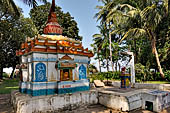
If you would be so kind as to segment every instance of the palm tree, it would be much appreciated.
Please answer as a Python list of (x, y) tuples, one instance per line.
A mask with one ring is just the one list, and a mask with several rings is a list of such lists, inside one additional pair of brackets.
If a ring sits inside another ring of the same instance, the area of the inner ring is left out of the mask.
[(106, 21), (107, 18), (106, 18), (109, 12), (108, 11), (106, 8), (106, 5), (112, 1), (110, 0), (97, 0), (100, 1), (105, 5), (103, 6), (96, 6), (96, 8), (100, 10), (99, 11), (97, 14), (96, 12), (95, 19), (96, 17), (98, 22), (100, 19), (100, 23), (103, 24), (105, 29), (108, 29), (104, 31), (106, 31), (105, 34), (106, 35), (110, 36), (108, 37), (109, 39), (109, 46), (110, 54), (110, 58), (112, 69), (113, 71), (114, 68), (113, 67), (112, 52), (112, 48), (111, 44), (112, 44), (111, 38), (110, 27), (110, 22), (108, 25)]
[(99, 47), (98, 49), (97, 45), (93, 44), (91, 44), (91, 47), (94, 49), (92, 50), (94, 55), (97, 55), (97, 58), (95, 60), (99, 59), (98, 60), (99, 66), (99, 72), (101, 72), (101, 60), (100, 56), (101, 56), (99, 53)]
[[(102, 63), (104, 66), (105, 64), (108, 72), (109, 70), (109, 61), (111, 58), (109, 54), (110, 52), (110, 46), (109, 48), (110, 43), (108, 39), (109, 38), (109, 34), (107, 33), (106, 35), (106, 32), (108, 32), (108, 29), (105, 28), (105, 25), (99, 25), (101, 26), (97, 26), (100, 31), (100, 33), (98, 34), (94, 34), (93, 37), (93, 42), (94, 40), (93, 46), (97, 47), (96, 48), (97, 53), (98, 57), (98, 60), (102, 61), (104, 63)], [(115, 46), (111, 43), (112, 48)], [(99, 61), (99, 64), (101, 64), (101, 63)], [(113, 52), (112, 50), (111, 52)]]
[[(18, 9), (14, 1), (15, 0), (0, 0), (0, 4), (6, 5), (8, 8), (8, 10), (13, 11), (15, 13), (17, 13), (15, 14), (19, 16), (20, 14)], [(37, 0), (24, 0), (20, 0), (22, 1), (30, 6), (35, 7), (37, 6)], [(39, 1), (45, 3), (47, 3), (47, 0), (38, 0)]]
[[(124, 34), (123, 35), (121, 41), (125, 39), (126, 38), (132, 38), (130, 37), (138, 38), (142, 36), (147, 37), (151, 41), (152, 53), (155, 55), (158, 68), (162, 78), (164, 78), (164, 74), (161, 67), (158, 53), (156, 47), (156, 39), (157, 37), (155, 31), (156, 28), (161, 21), (161, 19), (167, 15), (168, 13), (167, 6), (168, 0), (164, 0), (164, 2), (163, 3), (152, 0), (152, 2), (148, 3), (146, 3), (146, 8), (134, 7), (132, 5), (126, 4), (121, 4), (116, 6), (110, 10), (109, 14), (107, 16), (107, 20), (110, 21), (110, 20), (115, 21), (119, 21), (115, 19), (119, 19), (114, 15), (121, 15), (121, 19), (118, 25), (112, 25), (112, 27), (117, 28), (111, 33), (118, 33), (123, 31)], [(134, 20), (138, 20), (136, 21), (134, 23)]]

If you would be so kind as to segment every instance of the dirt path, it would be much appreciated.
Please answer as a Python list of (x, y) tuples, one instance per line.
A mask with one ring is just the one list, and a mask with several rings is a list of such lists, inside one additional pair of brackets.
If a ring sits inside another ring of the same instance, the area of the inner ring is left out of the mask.
[[(60, 112), (61, 113), (128, 113), (126, 112), (122, 112), (120, 111), (107, 108), (101, 105), (93, 105), (89, 106), (86, 106), (80, 107), (76, 109), (69, 111), (71, 110)], [(14, 113), (12, 106), (10, 103), (10, 94), (0, 94), (0, 113)], [(145, 110), (135, 110), (133, 111), (129, 112), (131, 113), (153, 113), (153, 112)], [(170, 113), (170, 108), (167, 109), (161, 112), (162, 113)]]

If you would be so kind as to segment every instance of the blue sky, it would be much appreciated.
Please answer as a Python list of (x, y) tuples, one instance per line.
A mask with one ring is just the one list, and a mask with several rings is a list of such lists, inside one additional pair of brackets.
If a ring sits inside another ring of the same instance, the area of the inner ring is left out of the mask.
[[(90, 44), (92, 44), (92, 35), (96, 33), (98, 33), (97, 24), (96, 19), (94, 19), (94, 16), (97, 11), (97, 9), (95, 9), (96, 5), (100, 5), (99, 4), (98, 0), (56, 0), (56, 5), (60, 6), (64, 12), (69, 12), (74, 18), (78, 24), (79, 31), (80, 29), (79, 35), (83, 36), (83, 41), (82, 41), (84, 48), (89, 47), (87, 48), (91, 49)], [(26, 5), (21, 1), (23, 0), (14, 0), (17, 5), (23, 9), (24, 15), (25, 17), (29, 17), (29, 12), (31, 8), (27, 5)], [(53, 0), (48, 0), (48, 2), (51, 2)], [(39, 4), (40, 6), (40, 3)]]

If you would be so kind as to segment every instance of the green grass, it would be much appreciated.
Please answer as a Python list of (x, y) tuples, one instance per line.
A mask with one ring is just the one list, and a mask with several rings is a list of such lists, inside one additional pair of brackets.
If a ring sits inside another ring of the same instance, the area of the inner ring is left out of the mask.
[(158, 84), (170, 84), (170, 82), (166, 81), (146, 81), (143, 83), (147, 83)]
[(0, 94), (10, 94), (12, 90), (18, 90), (19, 86), (18, 87), (19, 81), (19, 79), (8, 79), (4, 80), (4, 81), (0, 83)]

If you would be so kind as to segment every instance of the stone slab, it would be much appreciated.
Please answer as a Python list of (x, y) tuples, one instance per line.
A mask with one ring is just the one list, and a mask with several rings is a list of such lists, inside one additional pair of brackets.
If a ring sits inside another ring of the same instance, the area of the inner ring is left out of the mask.
[(148, 92), (144, 92), (142, 95), (142, 107), (143, 109), (147, 109), (148, 106), (145, 104), (148, 102), (152, 104), (151, 107), (152, 105), (152, 111), (156, 112), (160, 112), (164, 109), (169, 107), (170, 105), (170, 92), (166, 91), (155, 90)]
[[(144, 83), (135, 83), (135, 86), (133, 87), (140, 89), (152, 89), (165, 90), (170, 90), (170, 84), (158, 84)], [(112, 84), (112, 86), (116, 87), (120, 87), (120, 82), (118, 81), (113, 81)]]
[(94, 80), (94, 83), (96, 87), (104, 87), (105, 86), (103, 82), (100, 81), (102, 80)]
[(140, 90), (136, 90), (130, 91), (125, 93), (108, 90), (103, 91), (99, 91), (99, 103), (107, 107), (114, 109), (118, 109), (124, 111), (129, 111), (139, 108), (143, 107), (142, 106), (141, 91), (142, 93), (144, 89)]

